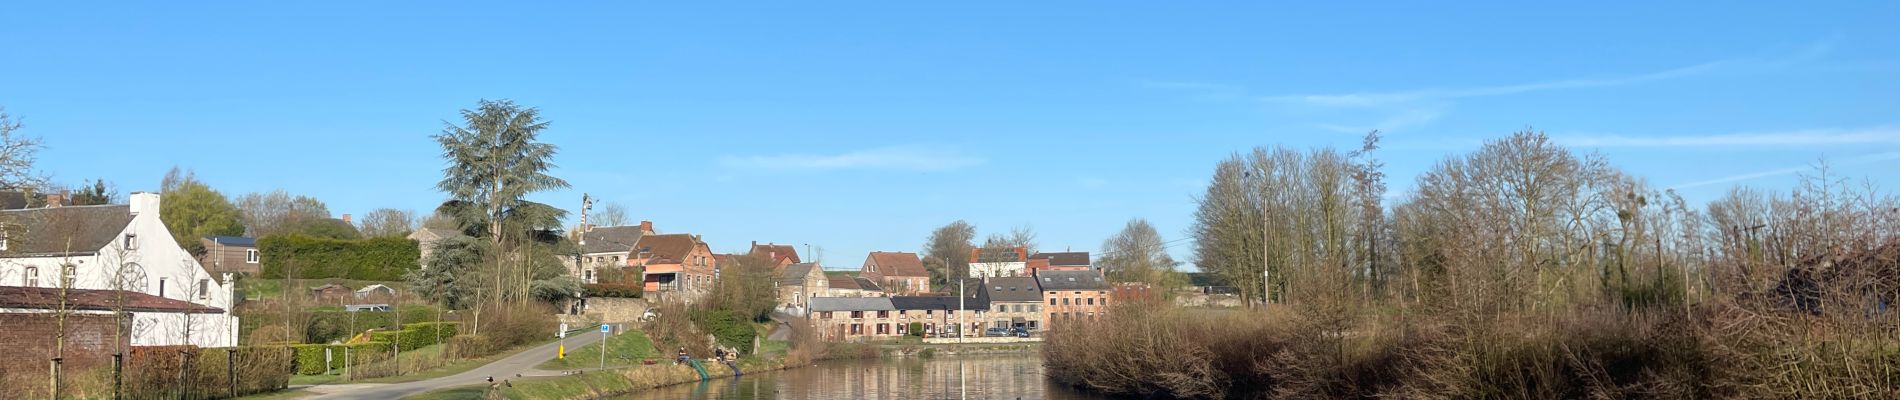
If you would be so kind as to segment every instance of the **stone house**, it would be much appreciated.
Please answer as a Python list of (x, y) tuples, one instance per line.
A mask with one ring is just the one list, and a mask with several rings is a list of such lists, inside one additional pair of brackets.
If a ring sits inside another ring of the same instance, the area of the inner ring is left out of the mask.
[(893, 307), (898, 311), (899, 335), (911, 334), (910, 325), (915, 322), (927, 333), (926, 337), (953, 337), (961, 332), (974, 336), (980, 335), (990, 305), (979, 295), (973, 292), (960, 299), (955, 296), (898, 296), (890, 297)]
[(900, 252), (870, 252), (861, 268), (859, 276), (874, 282), (880, 287), (893, 294), (913, 295), (931, 292), (929, 284), (930, 276), (916, 253)]
[(204, 267), (191, 253), (179, 246), (160, 218), (160, 194), (142, 192), (129, 195), (129, 204), (85, 206), (51, 206), (43, 208), (0, 211), (0, 285), (26, 287), (101, 290), (123, 290), (191, 303), (222, 311), (216, 314), (164, 312), (133, 312), (131, 343), (136, 346), (167, 345), (194, 345), (202, 347), (227, 347), (237, 345), (238, 317), (232, 314), (234, 274), (216, 274)]
[(250, 275), (259, 274), (261, 261), (255, 238), (231, 236), (213, 236), (200, 239), (206, 251), (197, 260), (214, 274), (230, 273)]
[(1060, 329), (1064, 321), (1079, 320), (1097, 320), (1107, 311), (1110, 304), (1110, 287), (1099, 270), (1084, 270), (1082, 271), (1039, 271), (1036, 278), (1043, 296), (1045, 313), (1044, 320), (1049, 329)]
[(889, 297), (865, 297), (851, 298), (819, 297), (809, 299), (810, 310), (814, 316), (810, 319), (822, 340), (834, 342), (857, 341), (892, 338), (898, 336), (896, 310)]
[(777, 282), (778, 298), (781, 310), (793, 315), (804, 316), (808, 307), (808, 300), (813, 297), (826, 295), (830, 287), (829, 280), (825, 275), (821, 267), (816, 263), (801, 263), (789, 265), (780, 270)]
[(627, 259), (643, 237), (653, 233), (651, 221), (641, 221), (640, 225), (634, 226), (587, 227), (576, 238), (579, 249), (577, 254), (563, 258), (563, 263), (570, 275), (579, 279), (584, 283), (600, 283), (600, 271), (605, 268), (616, 268), (628, 266)]

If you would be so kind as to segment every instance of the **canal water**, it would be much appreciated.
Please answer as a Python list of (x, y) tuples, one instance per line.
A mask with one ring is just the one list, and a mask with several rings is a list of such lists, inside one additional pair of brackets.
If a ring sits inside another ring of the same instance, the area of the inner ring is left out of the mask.
[(836, 400), (847, 399), (1029, 399), (1070, 400), (1102, 398), (1073, 390), (1044, 378), (1040, 355), (1020, 355), (944, 357), (932, 359), (843, 360), (822, 362), (814, 366), (749, 375), (736, 379), (720, 379), (694, 384), (676, 385), (643, 391), (614, 399), (744, 399)]

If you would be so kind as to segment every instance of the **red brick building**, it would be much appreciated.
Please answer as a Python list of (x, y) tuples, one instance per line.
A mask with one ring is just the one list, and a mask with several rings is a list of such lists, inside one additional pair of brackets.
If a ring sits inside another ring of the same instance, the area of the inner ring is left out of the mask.
[[(222, 314), (222, 310), (193, 303), (130, 291), (68, 289), (28, 287), (0, 286), (0, 318), (0, 342), (5, 344), (7, 351), (0, 351), (0, 381), (12, 381), (16, 377), (23, 379), (44, 379), (49, 371), (52, 358), (60, 358), (64, 370), (75, 371), (110, 365), (112, 354), (119, 349), (130, 349), (131, 313)], [(65, 329), (65, 346), (62, 354), (57, 343), (63, 314)], [(114, 309), (123, 309), (126, 313), (115, 315)]]

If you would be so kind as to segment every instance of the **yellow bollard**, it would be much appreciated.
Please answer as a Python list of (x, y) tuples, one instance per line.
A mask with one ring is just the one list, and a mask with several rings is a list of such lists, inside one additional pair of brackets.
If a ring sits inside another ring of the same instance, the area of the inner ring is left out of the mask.
[(565, 359), (565, 349), (564, 344), (560, 344), (562, 345), (557, 346), (557, 359)]

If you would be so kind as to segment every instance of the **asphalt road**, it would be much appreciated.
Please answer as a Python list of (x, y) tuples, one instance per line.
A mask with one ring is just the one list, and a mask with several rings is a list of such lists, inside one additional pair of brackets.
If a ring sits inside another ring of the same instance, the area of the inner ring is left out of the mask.
[[(523, 377), (560, 375), (561, 371), (548, 371), (536, 369), (537, 365), (555, 357), (560, 341), (529, 349), (462, 373), (451, 376), (407, 383), (322, 385), (310, 387), (304, 390), (319, 394), (311, 399), (364, 400), (398, 399), (402, 397), (446, 388), (487, 383), (487, 378), (492, 377), (498, 383), (508, 379), (517, 379), (517, 373)], [(602, 336), (598, 331), (570, 336), (565, 343), (571, 349), (576, 348), (599, 341)]]

